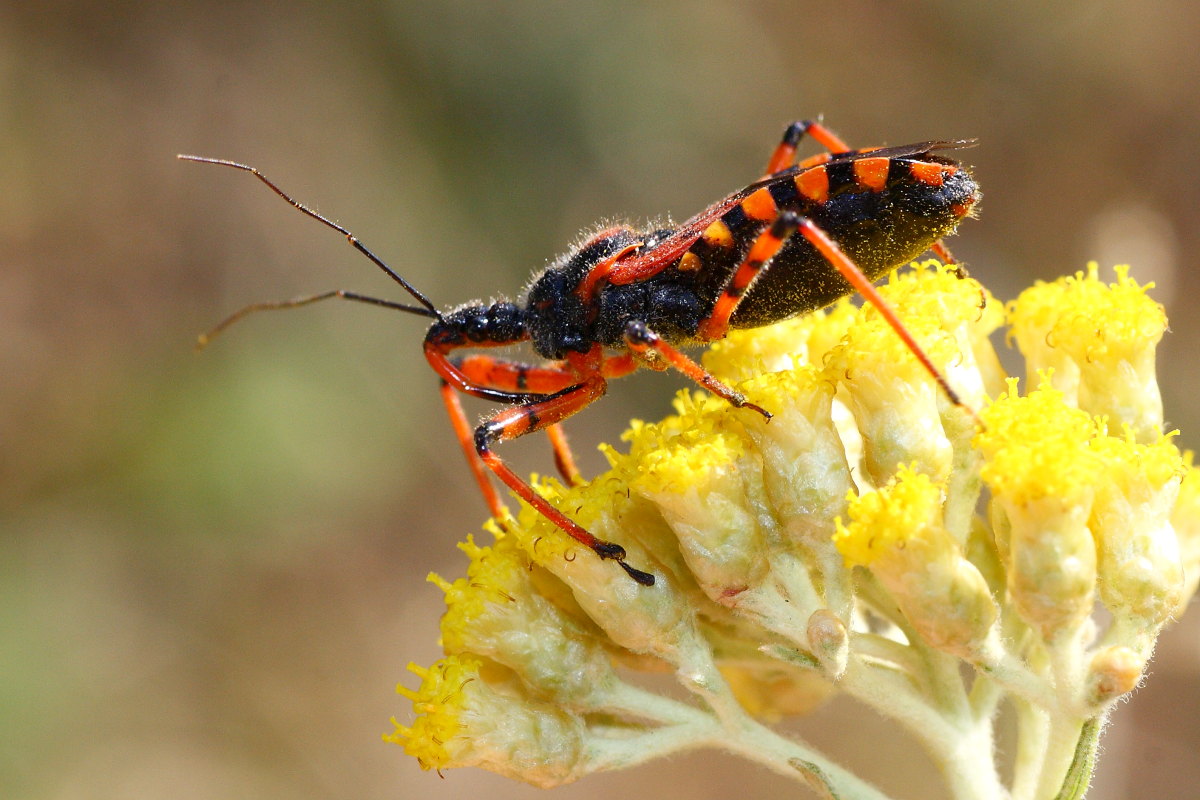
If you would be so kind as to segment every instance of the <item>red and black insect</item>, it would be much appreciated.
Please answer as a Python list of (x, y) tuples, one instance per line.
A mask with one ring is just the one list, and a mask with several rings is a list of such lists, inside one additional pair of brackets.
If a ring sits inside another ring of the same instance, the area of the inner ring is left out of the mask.
[[(819, 309), (856, 290), (877, 307), (955, 404), (962, 403), (870, 283), (931, 248), (951, 261), (941, 241), (978, 202), (979, 190), (968, 172), (942, 153), (974, 144), (970, 141), (934, 141), (898, 147), (854, 150), (820, 123), (806, 121), (790, 124), (771, 157), (763, 177), (678, 226), (641, 230), (621, 224), (600, 230), (534, 278), (522, 303), (469, 304), (445, 313), (340, 226), (292, 199), (255, 168), (229, 161), (191, 156), (182, 159), (223, 165), (250, 172), (299, 210), (336, 230), (419, 302), (412, 306), (341, 290), (243, 308), (201, 338), (201, 344), (249, 312), (301, 306), (334, 297), (363, 302), (433, 318), (424, 340), (425, 357), (442, 380), (442, 394), (457, 435), (493, 516), (502, 520), (508, 513), (488, 475), (488, 470), (561, 529), (602, 558), (615, 560), (636, 582), (653, 586), (654, 576), (627, 564), (620, 544), (599, 540), (540, 496), (493, 452), (493, 445), (542, 429), (549, 433), (559, 471), (570, 484), (581, 480), (558, 424), (604, 395), (608, 380), (628, 374), (643, 365), (660, 371), (671, 366), (736, 407), (745, 407), (770, 418), (769, 413), (708, 373), (678, 348), (722, 339), (730, 329), (757, 327)], [(545, 363), (531, 364), (480, 354), (452, 357), (453, 351), (512, 345), (526, 341)], [(458, 392), (508, 405), (472, 429), (459, 402)], [(796, 147), (807, 133), (827, 151), (796, 164)]]

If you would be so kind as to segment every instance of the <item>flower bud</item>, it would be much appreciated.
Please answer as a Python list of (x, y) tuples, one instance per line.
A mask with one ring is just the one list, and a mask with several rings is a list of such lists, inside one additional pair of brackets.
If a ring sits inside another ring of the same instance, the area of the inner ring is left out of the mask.
[(1091, 527), (1098, 547), (1099, 587), (1101, 600), (1116, 615), (1143, 628), (1155, 629), (1167, 621), (1183, 599), (1184, 578), (1178, 538), (1170, 522), (1184, 468), (1183, 458), (1167, 436), (1150, 446), (1133, 443), (1131, 430), (1125, 439), (1108, 436), (1097, 439), (1092, 448), (1104, 462), (1101, 481), (1092, 510)]
[(776, 415), (768, 422), (755, 415), (744, 418), (742, 424), (762, 459), (766, 491), (787, 538), (809, 555), (818, 556), (832, 551), (830, 536), (834, 519), (844, 513), (847, 493), (853, 488), (846, 450), (832, 415), (833, 386), (814, 369), (806, 367), (790, 371), (765, 375), (743, 384), (743, 389)]
[(472, 653), (509, 667), (543, 697), (575, 705), (599, 704), (618, 679), (606, 651), (596, 638), (533, 587), (528, 557), (516, 547), (512, 537), (503, 537), (493, 547), (480, 547), (470, 539), (459, 547), (472, 559), (466, 576), (451, 583), (433, 574), (429, 579), (443, 589), (448, 610), (441, 621), (442, 645), (448, 654)]
[(1096, 550), (1087, 522), (1103, 464), (1089, 445), (1098, 432), (1095, 423), (1087, 413), (1067, 406), (1062, 393), (1045, 382), (1027, 397), (1020, 397), (1013, 379), (1006, 393), (982, 413), (986, 429), (975, 437), (975, 445), (986, 458), (980, 474), (992, 491), (992, 501), (1003, 520), (996, 525), (1008, 534), (999, 544), (1006, 568), (1010, 599), (1022, 619), (1039, 630), (1045, 638), (1080, 625), (1093, 611), (1096, 573)]
[(761, 466), (747, 455), (741, 440), (729, 433), (702, 429), (684, 435), (672, 437), (657, 447), (643, 465), (644, 471), (632, 484), (635, 491), (655, 504), (675, 534), (687, 565), (706, 595), (718, 603), (735, 605), (738, 595), (760, 584), (769, 571), (767, 542), (757, 523), (755, 506), (748, 483), (761, 481)]
[(450, 656), (425, 669), (409, 664), (409, 669), (423, 679), (420, 688), (414, 691), (399, 685), (397, 692), (411, 700), (418, 715), (411, 727), (399, 725), (385, 740), (402, 745), (425, 769), (476, 766), (544, 788), (571, 782), (586, 772), (585, 742), (586, 730), (583, 720), (553, 703), (535, 701), (523, 695), (518, 687), (508, 684), (504, 676), (485, 676), (483, 662), (471, 657)]
[(509, 530), (532, 559), (568, 585), (578, 605), (618, 645), (636, 653), (657, 656), (675, 664), (679, 646), (694, 639), (694, 614), (675, 576), (644, 549), (623, 520), (630, 511), (627, 482), (611, 471), (582, 486), (565, 487), (550, 478), (534, 481), (535, 489), (557, 506), (567, 510), (571, 518), (601, 540), (617, 543), (626, 550), (628, 564), (654, 574), (655, 584), (647, 587), (628, 578), (612, 560), (598, 558), (535, 510), (525, 506)]
[(1102, 706), (1132, 691), (1141, 680), (1146, 663), (1144, 659), (1131, 649), (1123, 646), (1111, 646), (1102, 649), (1093, 656), (1089, 670), (1089, 681), (1091, 688), (1091, 702), (1097, 706)]
[(937, 649), (968, 658), (987, 635), (999, 612), (982, 574), (964, 557), (958, 544), (942, 525), (942, 487), (912, 467), (903, 467), (887, 486), (852, 500), (848, 511), (851, 523), (843, 526), (839, 521), (835, 542), (849, 565), (865, 565), (886, 589), (924, 641)]
[(1182, 481), (1178, 497), (1171, 515), (1171, 521), (1178, 538), (1181, 562), (1184, 574), (1184, 580), (1179, 602), (1174, 612), (1175, 617), (1181, 615), (1185, 607), (1196, 592), (1200, 579), (1200, 469), (1191, 465), (1191, 452), (1186, 454), (1185, 462), (1187, 469)]
[(1099, 280), (1097, 264), (1089, 263), (1087, 276), (1081, 273), (1050, 283), (1039, 283), (1022, 293), (1010, 308), (1011, 331), (1026, 358), (1028, 374), (1052, 369), (1054, 386), (1066, 395), (1067, 402), (1095, 415), (1106, 417), (1114, 427), (1130, 425), (1140, 441), (1152, 440), (1163, 427), (1162, 404), (1155, 373), (1155, 349), (1167, 327), (1164, 308), (1145, 294), (1152, 285), (1140, 286), (1128, 276), (1128, 266), (1117, 266), (1117, 282), (1108, 285)]
[[(864, 309), (859, 322), (848, 331), (842, 343), (833, 350), (826, 365), (827, 375), (846, 389), (846, 402), (862, 435), (865, 472), (873, 485), (880, 486), (887, 482), (901, 464), (916, 463), (919, 470), (940, 480), (948, 476), (953, 459), (953, 448), (944, 431), (940, 415), (941, 389), (886, 322)], [(960, 356), (951, 337), (934, 327), (931, 320), (921, 320), (921, 330), (912, 332), (936, 363), (949, 363)]]

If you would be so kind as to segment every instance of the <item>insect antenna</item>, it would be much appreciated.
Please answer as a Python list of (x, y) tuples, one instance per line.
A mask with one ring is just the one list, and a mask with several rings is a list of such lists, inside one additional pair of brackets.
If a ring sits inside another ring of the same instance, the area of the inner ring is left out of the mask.
[(220, 333), (249, 314), (264, 311), (296, 308), (329, 299), (337, 298), (355, 301), (432, 318), (442, 319), (439, 314), (424, 307), (407, 305), (344, 290), (335, 290), (327, 292), (280, 301), (261, 302), (248, 305), (235, 312), (207, 331), (197, 337), (196, 350), (203, 349)]
[(255, 167), (229, 160), (185, 154), (180, 154), (176, 157), (181, 160), (228, 167), (250, 173), (297, 210), (345, 236), (348, 242), (394, 281), (400, 285), (420, 304), (420, 308), (368, 297), (351, 292), (337, 291), (283, 302), (255, 304), (237, 312), (200, 338), (201, 347), (211, 337), (242, 317), (253, 311), (297, 307), (333, 297), (341, 297), (404, 311), (444, 321), (442, 314), (428, 298), (358, 240), (350, 231), (291, 197)]

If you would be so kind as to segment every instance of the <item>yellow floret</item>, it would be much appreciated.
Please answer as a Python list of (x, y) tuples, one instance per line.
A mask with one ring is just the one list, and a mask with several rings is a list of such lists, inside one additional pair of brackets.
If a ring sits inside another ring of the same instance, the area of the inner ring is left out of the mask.
[(1186, 473), (1183, 478), (1177, 500), (1171, 516), (1172, 524), (1178, 537), (1182, 563), (1185, 576), (1185, 585), (1180, 605), (1175, 611), (1176, 616), (1181, 614), (1200, 582), (1200, 468), (1191, 465), (1193, 455), (1190, 451), (1185, 454)]
[(927, 476), (906, 466), (901, 468), (892, 482), (883, 489), (852, 499), (848, 511), (851, 522), (846, 526), (838, 519), (834, 541), (849, 566), (868, 566), (881, 556), (896, 548), (903, 548), (911, 537), (922, 535), (933, 517), (938, 513), (942, 497), (942, 489)]
[(988, 291), (976, 281), (962, 277), (956, 266), (943, 264), (934, 258), (921, 262), (912, 262), (910, 271), (896, 271), (890, 275), (887, 284), (881, 287), (881, 293), (902, 317), (914, 315), (937, 320), (945, 329), (952, 330), (962, 324), (970, 324), (991, 331), (1003, 324), (1003, 311)]
[(994, 492), (1018, 504), (1046, 497), (1061, 497), (1066, 504), (1081, 493), (1090, 493), (1103, 468), (1103, 463), (1088, 445), (1099, 432), (1095, 420), (1085, 412), (1067, 405), (1062, 392), (1052, 388), (1044, 376), (1037, 389), (1025, 397), (1019, 396), (1016, 379), (1009, 379), (1008, 391), (984, 411), (982, 417), (987, 429), (975, 436), (974, 445), (987, 459), (980, 474)]
[(703, 356), (704, 367), (724, 381), (735, 382), (766, 373), (785, 371), (803, 364), (821, 364), (825, 355), (840, 339), (857, 318), (858, 310), (848, 299), (844, 299), (826, 309), (793, 318), (767, 327), (732, 331), (726, 338), (711, 345)]
[(964, 557), (960, 547), (943, 525), (944, 486), (911, 467), (903, 467), (885, 487), (852, 501), (848, 512), (852, 521), (848, 527), (839, 522), (835, 542), (849, 566), (864, 565), (889, 593), (918, 636), (930, 646), (961, 657), (975, 652), (999, 613), (983, 574)]
[(396, 723), (395, 734), (383, 738), (387, 741), (402, 745), (407, 753), (417, 759), (423, 769), (438, 769), (450, 763), (452, 756), (446, 745), (460, 735), (462, 713), (467, 702), (462, 687), (478, 679), (480, 662), (471, 656), (451, 656), (443, 659), (427, 669), (410, 662), (408, 669), (422, 679), (421, 687), (414, 691), (402, 685), (397, 685), (397, 692), (411, 701), (417, 716), (410, 728)]
[(1025, 340), (1036, 347), (1039, 340), (1063, 351), (1079, 362), (1131, 360), (1146, 347), (1156, 345), (1167, 328), (1164, 308), (1145, 293), (1153, 283), (1140, 286), (1128, 274), (1128, 265), (1116, 266), (1117, 282), (1108, 285), (1098, 278), (1098, 264), (1091, 262), (1086, 275), (1080, 272), (1051, 283), (1039, 282), (1022, 293), (1009, 307), (1011, 331), (1025, 351)]
[(1131, 430), (1126, 429), (1124, 437), (1106, 436), (1098, 438), (1091, 443), (1091, 448), (1104, 462), (1104, 477), (1120, 491), (1126, 494), (1145, 493), (1145, 488), (1158, 489), (1169, 481), (1181, 477), (1187, 470), (1182, 455), (1174, 443), (1175, 433), (1162, 436), (1154, 443), (1138, 445)]
[(466, 576), (451, 583), (432, 572), (427, 579), (443, 590), (447, 609), (441, 624), (442, 642), (447, 652), (458, 653), (466, 649), (472, 627), (485, 615), (490, 605), (509, 603), (527, 581), (528, 557), (518, 549), (511, 537), (501, 538), (494, 547), (477, 546), (472, 536), (458, 546), (471, 559)]
[(1012, 332), (1025, 356), (1029, 372), (1054, 369), (1053, 385), (1066, 393), (1067, 402), (1097, 416), (1106, 416), (1112, 425), (1130, 425), (1140, 442), (1156, 438), (1163, 422), (1162, 401), (1156, 378), (1155, 349), (1167, 327), (1163, 307), (1146, 296), (1145, 289), (1127, 276), (1127, 267), (1117, 267), (1118, 282), (1108, 285), (1099, 280), (1094, 262), (1085, 278), (1083, 274), (1027, 289), (1010, 308)]
[(637, 489), (656, 493), (663, 492), (684, 493), (689, 489), (708, 482), (712, 471), (726, 468), (737, 460), (745, 451), (741, 438), (712, 431), (698, 430), (678, 437), (647, 453), (641, 462), (642, 474), (632, 483)]

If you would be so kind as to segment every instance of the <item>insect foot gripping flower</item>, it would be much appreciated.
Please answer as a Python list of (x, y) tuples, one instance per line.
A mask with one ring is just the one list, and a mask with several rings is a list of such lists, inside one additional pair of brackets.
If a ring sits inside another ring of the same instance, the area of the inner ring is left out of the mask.
[[(683, 392), (666, 420), (631, 424), (625, 453), (605, 447), (611, 469), (581, 486), (535, 479), (539, 493), (596, 536), (623, 545), (630, 563), (654, 573), (655, 585), (643, 586), (581, 547), (531, 508), (491, 528), (494, 544), (461, 544), (470, 562), (464, 579), (430, 578), (445, 593), (444, 660), (417, 672), (422, 685), (399, 690), (414, 703), (415, 719), (388, 736), (430, 769), (477, 766), (545, 787), (698, 747), (724, 748), (790, 776), (829, 797), (880, 800), (887, 795), (769, 723), (807, 712), (837, 691), (868, 705), (918, 741), (941, 769), (950, 796), (974, 800), (1080, 798), (1086, 790), (1109, 709), (1140, 683), (1160, 629), (1181, 612), (1200, 581), (1200, 473), (1161, 429), (1162, 409), (1154, 371), (1154, 349), (1166, 326), (1162, 309), (1121, 269), (1114, 284), (1099, 281), (1096, 270), (1029, 289), (1005, 310), (975, 282), (931, 261), (893, 277), (881, 291), (978, 418), (950, 402), (874, 310), (847, 303), (773, 327), (733, 333), (706, 354), (706, 367), (775, 415), (768, 421), (711, 396)], [(1025, 380), (1004, 376), (989, 337), (1003, 325), (1028, 360)], [(1013, 710), (1018, 738), (1008, 764), (994, 749), (993, 721), (1002, 706)], [(649, 690), (638, 672), (670, 672), (686, 691), (669, 694)]]

